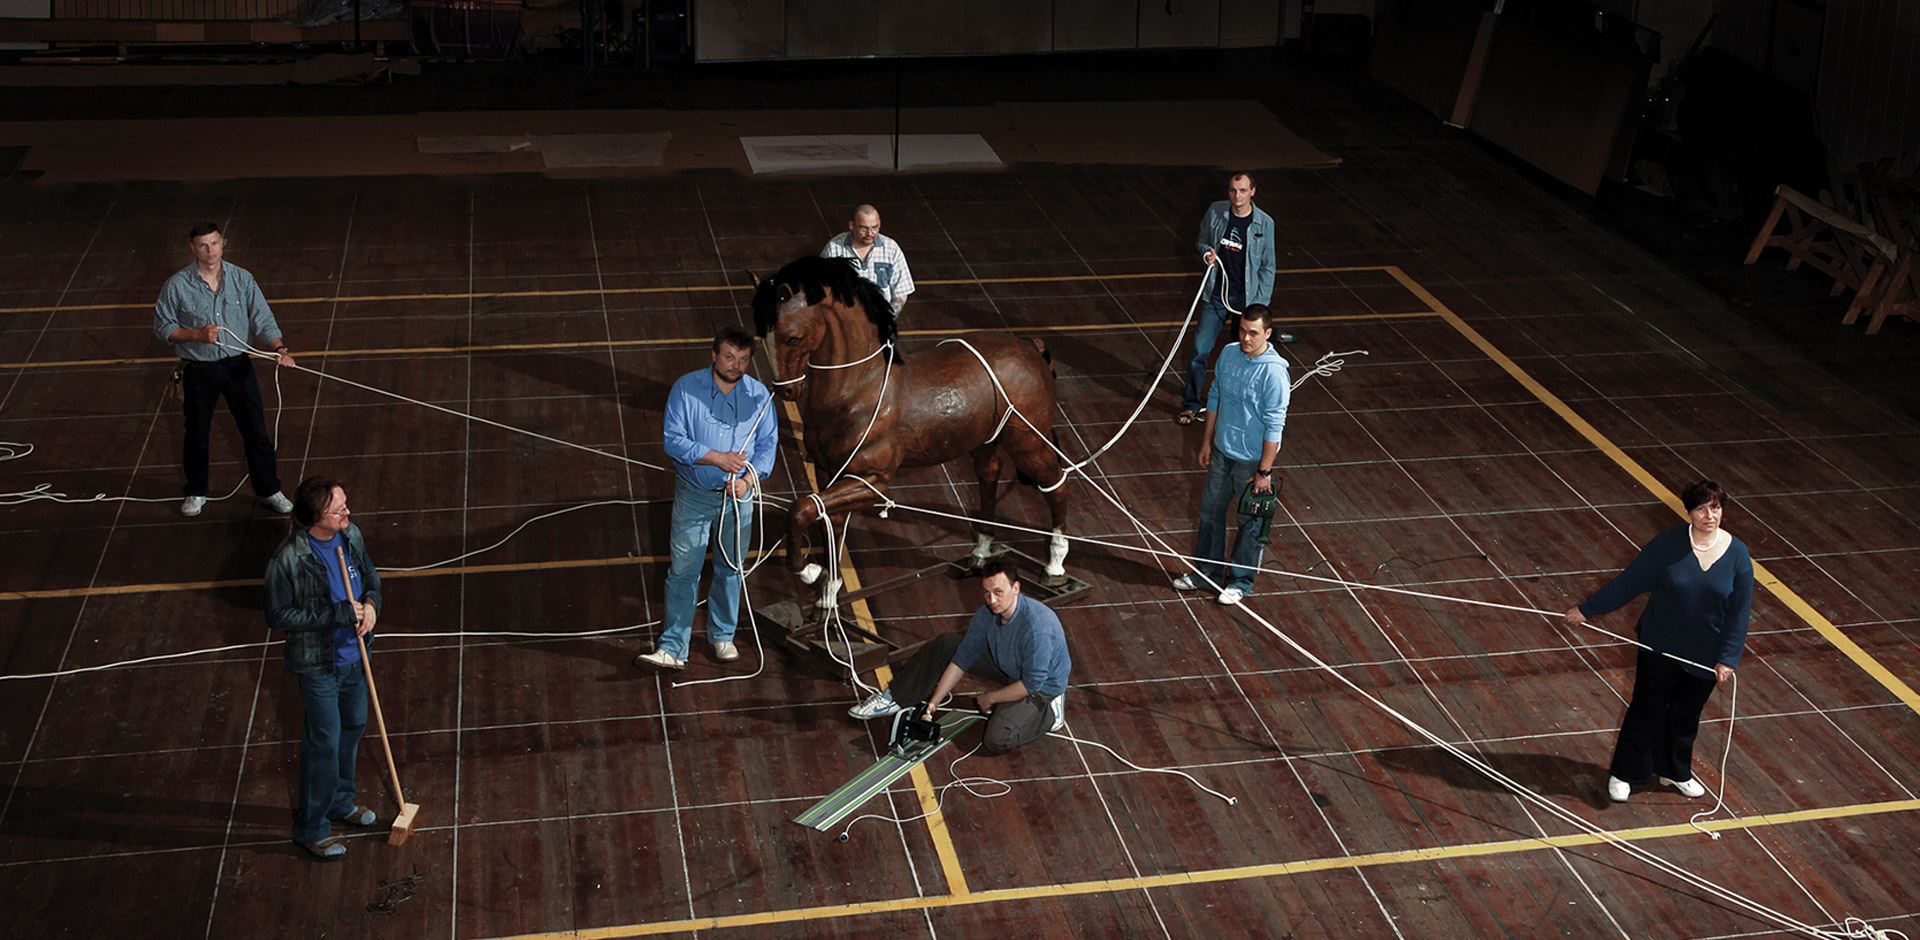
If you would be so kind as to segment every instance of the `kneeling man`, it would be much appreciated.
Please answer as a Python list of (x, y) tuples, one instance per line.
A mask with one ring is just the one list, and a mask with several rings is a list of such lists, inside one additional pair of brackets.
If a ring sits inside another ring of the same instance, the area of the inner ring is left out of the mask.
[(994, 559), (981, 568), (985, 603), (973, 616), (966, 630), (948, 633), (929, 642), (896, 676), (889, 689), (876, 693), (848, 713), (863, 720), (894, 714), (923, 701), (930, 702), (925, 717), (931, 720), (940, 704), (953, 690), (968, 671), (998, 686), (975, 696), (977, 710), (990, 715), (983, 744), (988, 754), (1001, 754), (1064, 727), (1064, 695), (1072, 669), (1063, 629), (1056, 613), (1039, 601), (1022, 597), (1019, 572), (1012, 564)]

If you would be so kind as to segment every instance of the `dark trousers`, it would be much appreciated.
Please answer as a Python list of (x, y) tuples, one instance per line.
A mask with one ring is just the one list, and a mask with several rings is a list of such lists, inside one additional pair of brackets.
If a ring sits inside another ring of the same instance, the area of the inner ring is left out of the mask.
[(184, 494), (188, 496), (208, 496), (210, 430), (215, 407), (223, 397), (242, 437), (249, 473), (255, 493), (264, 498), (282, 489), (277, 473), (275, 448), (266, 425), (260, 388), (251, 359), (243, 354), (212, 362), (182, 360), (182, 388), (185, 431), (182, 460), (186, 480)]
[(1656, 775), (1679, 781), (1692, 779), (1691, 761), (1702, 709), (1717, 685), (1714, 679), (1693, 674), (1675, 660), (1643, 648), (1638, 654), (1633, 692), (1617, 740), (1610, 770), (1612, 776), (1631, 784), (1649, 784)]
[(318, 674), (297, 676), (305, 712), (305, 726), (300, 748), (299, 784), (293, 837), (296, 842), (309, 844), (325, 840), (331, 833), (330, 821), (346, 817), (355, 806), (356, 790), (354, 781), (358, 747), (366, 726), (368, 709), (363, 664), (356, 662), (347, 667)]
[[(1043, 737), (1052, 727), (1052, 697), (1032, 692), (1025, 699), (996, 705), (988, 721), (982, 748), (989, 754), (1000, 754)], [(896, 702), (911, 707), (926, 700), (933, 691), (964, 637), (964, 631), (955, 631), (933, 639), (896, 673), (889, 689)], [(968, 672), (1000, 687), (1014, 681), (986, 654)]]

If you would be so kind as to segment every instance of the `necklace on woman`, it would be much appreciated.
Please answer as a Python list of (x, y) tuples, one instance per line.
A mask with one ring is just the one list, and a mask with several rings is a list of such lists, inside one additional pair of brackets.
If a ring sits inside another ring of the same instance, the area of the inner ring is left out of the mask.
[(1693, 549), (1697, 552), (1707, 552), (1712, 550), (1717, 540), (1718, 530), (1709, 536), (1703, 545), (1690, 529), (1690, 542)]

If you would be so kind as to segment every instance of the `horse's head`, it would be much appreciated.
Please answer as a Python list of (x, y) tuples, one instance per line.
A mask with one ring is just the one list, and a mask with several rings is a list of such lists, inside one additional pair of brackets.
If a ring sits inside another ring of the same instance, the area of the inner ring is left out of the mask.
[(825, 315), (818, 309), (819, 298), (809, 302), (805, 288), (792, 283), (780, 281), (777, 275), (759, 282), (753, 300), (754, 320), (757, 334), (763, 337), (771, 335), (768, 348), (778, 367), (779, 392), (785, 400), (796, 400), (807, 376), (807, 364), (812, 353), (824, 341), (826, 333)]
[[(789, 401), (798, 398), (814, 352), (827, 342), (831, 320), (852, 314), (873, 324), (880, 344), (894, 340), (892, 312), (877, 287), (859, 277), (848, 259), (808, 256), (790, 263), (757, 285), (752, 304), (756, 334), (771, 338), (768, 345), (779, 367), (781, 395)], [(872, 353), (873, 346), (860, 343), (832, 351), (832, 355), (853, 359)]]

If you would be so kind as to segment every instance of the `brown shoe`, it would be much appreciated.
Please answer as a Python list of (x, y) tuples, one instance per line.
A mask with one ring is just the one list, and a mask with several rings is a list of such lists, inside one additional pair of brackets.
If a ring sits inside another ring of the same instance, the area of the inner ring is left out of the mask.
[(345, 844), (338, 839), (331, 837), (316, 843), (295, 843), (312, 856), (319, 861), (336, 861), (344, 858), (347, 851)]

